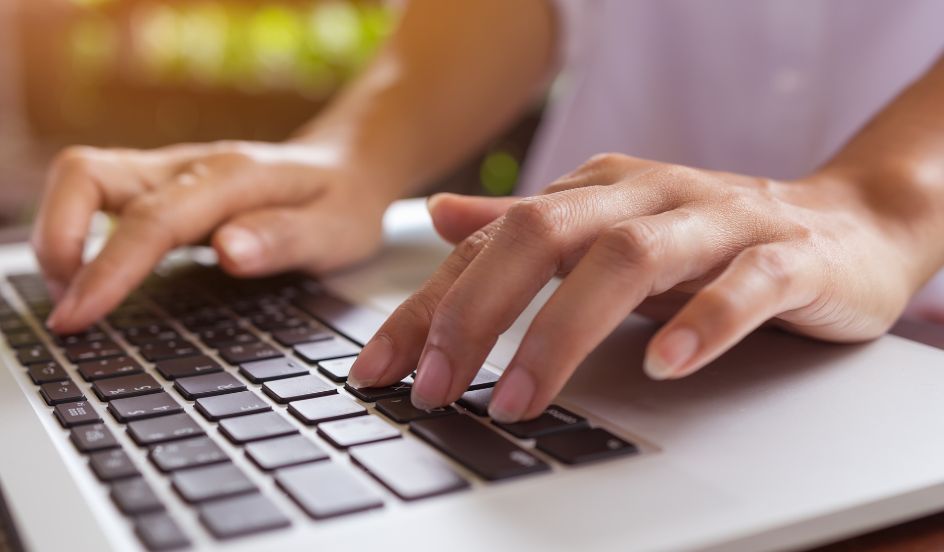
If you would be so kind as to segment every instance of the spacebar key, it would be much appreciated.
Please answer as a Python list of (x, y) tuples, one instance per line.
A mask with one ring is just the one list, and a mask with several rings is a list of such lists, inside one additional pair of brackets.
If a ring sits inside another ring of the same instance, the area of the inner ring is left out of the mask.
[(549, 470), (548, 465), (528, 452), (468, 416), (460, 415), (434, 418), (415, 421), (410, 424), (411, 431), (475, 473), (487, 480), (499, 480)]

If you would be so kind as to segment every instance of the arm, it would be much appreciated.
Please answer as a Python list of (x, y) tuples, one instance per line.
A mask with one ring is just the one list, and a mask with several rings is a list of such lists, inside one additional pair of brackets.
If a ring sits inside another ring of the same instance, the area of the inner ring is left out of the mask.
[[(382, 213), (390, 201), (441, 173), (471, 152), (523, 108), (549, 69), (553, 27), (546, 0), (415, 0), (407, 3), (396, 32), (375, 61), (325, 112), (284, 145), (236, 142), (174, 146), (150, 151), (72, 148), (60, 155), (51, 172), (49, 185), (34, 229), (33, 245), (52, 293), (59, 301), (47, 324), (56, 331), (69, 333), (82, 329), (115, 307), (171, 248), (210, 238), (224, 269), (237, 275), (253, 276), (293, 269), (325, 271), (359, 260), (379, 245)], [(97, 258), (83, 266), (82, 254), (90, 219), (98, 209), (118, 215), (117, 228)]]
[(396, 311), (364, 349), (350, 372), (352, 385), (391, 385), (419, 364), (411, 398), (418, 407), (429, 408), (453, 402), (464, 391), (495, 342), (555, 273), (565, 278), (535, 318), (494, 392), (489, 413), (499, 421), (509, 422), (536, 417), (551, 402), (583, 359), (633, 310), (670, 319), (649, 342), (643, 368), (655, 379), (675, 379), (694, 373), (767, 321), (796, 333), (829, 341), (862, 341), (882, 335), (899, 316), (910, 297), (944, 262), (944, 102), (944, 59), (891, 103), (826, 166), (805, 178), (791, 182), (670, 165), (616, 154), (598, 155), (536, 197), (517, 201), (444, 195), (431, 199), (430, 208), (439, 232), (459, 245), (423, 288)]

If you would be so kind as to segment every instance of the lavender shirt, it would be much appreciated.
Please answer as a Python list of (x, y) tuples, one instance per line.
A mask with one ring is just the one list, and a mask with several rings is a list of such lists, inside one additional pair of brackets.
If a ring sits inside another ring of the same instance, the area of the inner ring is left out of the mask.
[(910, 82), (922, 75), (944, 50), (944, 0), (554, 0), (561, 32), (560, 56), (562, 71), (553, 88), (549, 106), (526, 165), (519, 194), (534, 194), (596, 153), (615, 152), (698, 167), (780, 178), (796, 178), (807, 174), (832, 156), (853, 134)]

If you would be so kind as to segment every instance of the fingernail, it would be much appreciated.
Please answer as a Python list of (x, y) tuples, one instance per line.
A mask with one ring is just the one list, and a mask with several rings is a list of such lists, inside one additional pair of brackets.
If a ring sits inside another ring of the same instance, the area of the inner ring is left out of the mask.
[(392, 359), (393, 353), (391, 344), (385, 339), (373, 339), (363, 349), (352, 368), (347, 382), (355, 388), (368, 387), (377, 382), (386, 370)]
[(666, 379), (676, 375), (681, 368), (692, 358), (699, 348), (700, 342), (698, 334), (692, 329), (685, 327), (680, 327), (669, 332), (652, 348), (644, 363), (644, 369), (651, 378), (658, 380)]
[(414, 406), (419, 409), (426, 410), (441, 406), (445, 403), (447, 395), (450, 389), (452, 377), (448, 359), (442, 352), (436, 349), (429, 349), (423, 356), (418, 367), (416, 380), (413, 386), (411, 399)]
[(503, 423), (513, 423), (519, 421), (525, 413), (532, 401), (535, 391), (535, 383), (533, 378), (527, 370), (519, 368), (509, 368), (503, 378), (503, 383), (492, 399), (489, 406), (489, 415), (496, 421)]
[(263, 252), (263, 245), (257, 234), (248, 230), (237, 227), (231, 227), (224, 229), (221, 237), (222, 245), (224, 252), (232, 261), (241, 266), (249, 266), (257, 264), (261, 259)]
[(47, 328), (55, 332), (65, 319), (71, 314), (75, 307), (76, 300), (75, 295), (65, 292), (61, 301), (59, 301), (45, 322)]
[(427, 197), (427, 210), (431, 213), (436, 207), (436, 205), (440, 203), (446, 194), (444, 193), (439, 193)]

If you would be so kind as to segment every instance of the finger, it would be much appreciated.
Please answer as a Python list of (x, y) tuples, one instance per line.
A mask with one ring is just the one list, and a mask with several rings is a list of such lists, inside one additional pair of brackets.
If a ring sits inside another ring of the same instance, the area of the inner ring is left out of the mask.
[(596, 232), (626, 218), (663, 211), (674, 198), (662, 188), (638, 186), (611, 186), (602, 191), (588, 188), (579, 188), (549, 196), (541, 196), (516, 203), (499, 221), (499, 228), (492, 242), (466, 269), (437, 306), (417, 371), (417, 378), (412, 391), (412, 401), (417, 407), (429, 408), (447, 404), (458, 398), (479, 369), (500, 334), (507, 330), (541, 288), (558, 272), (566, 272), (581, 255)]
[(813, 302), (821, 286), (822, 274), (812, 256), (784, 243), (757, 246), (743, 251), (718, 278), (695, 295), (684, 308), (652, 338), (647, 349), (645, 367), (648, 374), (655, 379), (679, 378), (691, 374), (716, 358), (766, 321), (785, 312), (801, 308)]
[(521, 198), (515, 197), (504, 197), (496, 198), (469, 196), (445, 193), (440, 193), (430, 197), (428, 201), (428, 207), (435, 229), (446, 240), (454, 244), (459, 242), (477, 230), (492, 222), (504, 213), (509, 207)]
[(206, 158), (181, 175), (180, 184), (163, 186), (130, 202), (122, 212), (116, 229), (97, 257), (81, 269), (47, 322), (56, 332), (74, 332), (83, 329), (113, 308), (132, 290), (136, 287), (169, 250), (177, 246), (198, 241), (208, 235), (212, 229), (236, 213), (255, 207), (264, 207), (274, 204), (289, 204), (307, 200), (311, 190), (298, 185), (260, 186), (253, 177), (251, 160), (240, 155), (226, 154)]
[(593, 156), (573, 171), (562, 176), (549, 185), (541, 194), (551, 194), (576, 188), (592, 186), (606, 186), (628, 178), (632, 178), (646, 171), (654, 169), (663, 165), (657, 162), (620, 154), (606, 153)]
[(490, 414), (498, 421), (511, 422), (539, 415), (557, 394), (583, 359), (648, 296), (661, 293), (681, 282), (696, 278), (727, 259), (730, 249), (741, 245), (730, 239), (721, 222), (680, 210), (624, 221), (602, 232), (587, 253), (535, 317), (515, 355), (497, 386), (490, 407)]

